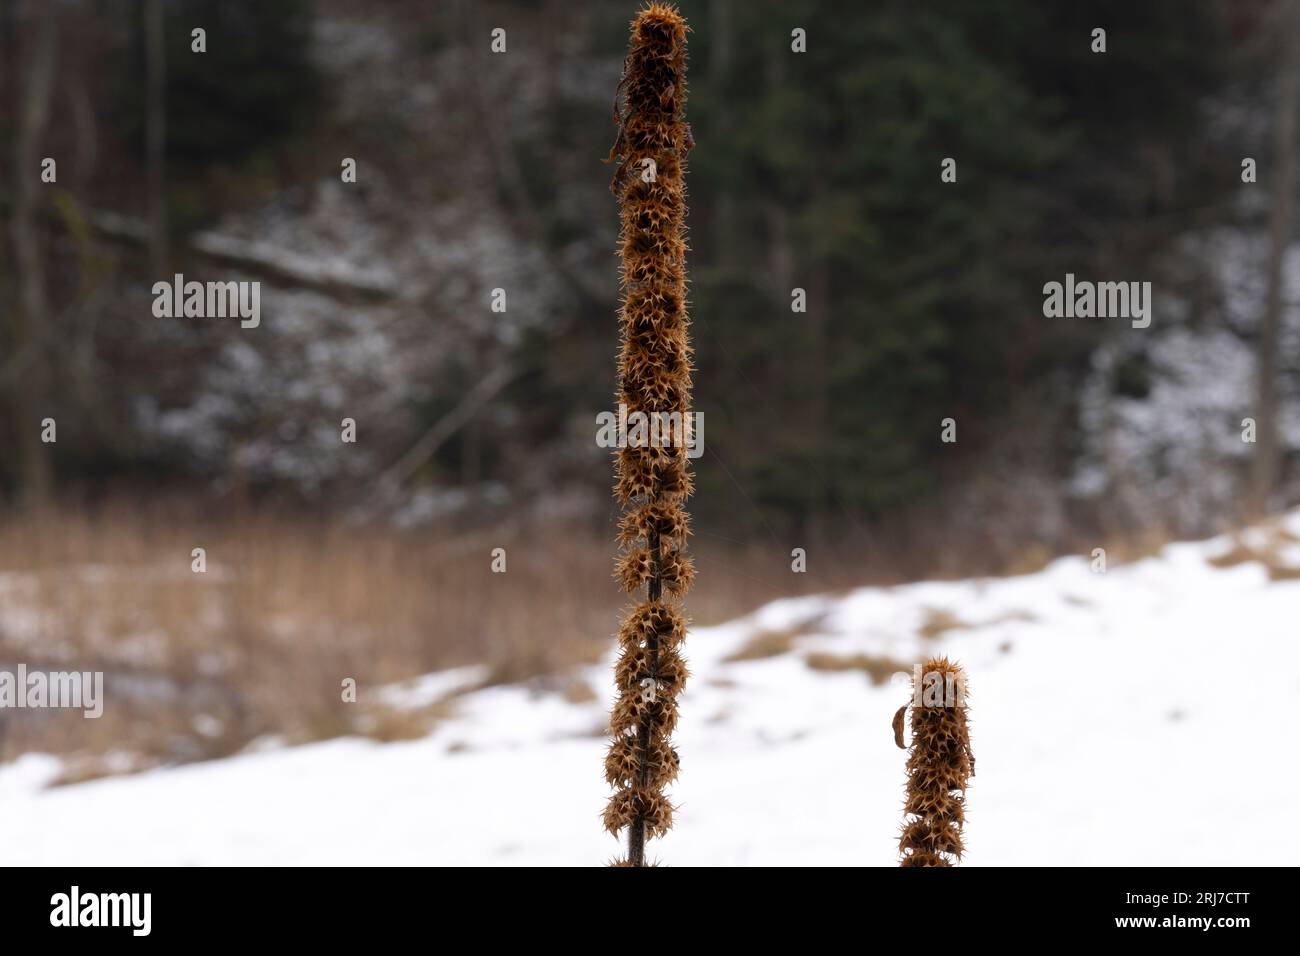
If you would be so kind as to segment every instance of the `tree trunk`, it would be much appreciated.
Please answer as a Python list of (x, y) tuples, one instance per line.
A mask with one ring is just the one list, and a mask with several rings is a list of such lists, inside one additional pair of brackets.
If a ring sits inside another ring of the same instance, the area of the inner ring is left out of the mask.
[[(736, 250), (736, 209), (733, 178), (728, 175), (715, 191), (714, 214), (714, 265), (725, 279), (730, 280), (735, 272)], [(731, 0), (714, 0), (711, 9), (711, 29), (714, 45), (710, 52), (709, 73), (716, 90), (722, 95), (726, 89), (734, 57), (734, 35)], [(714, 142), (733, 143), (731, 112), (725, 109), (718, 113), (713, 132)]]
[(13, 188), (14, 206), (9, 233), (17, 270), (18, 308), (10, 318), (10, 340), (15, 356), (22, 354), (15, 377), (13, 407), (18, 446), (18, 475), (20, 500), (28, 507), (40, 509), (50, 496), (51, 472), (47, 449), (41, 438), (42, 404), (48, 391), (44, 343), (48, 313), (45, 290), (44, 252), (39, 217), (41, 174), (40, 139), (47, 121), (54, 77), (57, 37), (52, 4), (36, 4), (38, 20), (30, 55), (18, 58), (20, 106), (15, 140)]
[(1275, 121), (1274, 162), (1272, 181), (1271, 244), (1267, 269), (1267, 298), (1258, 344), (1256, 398), (1256, 445), (1247, 504), (1247, 517), (1258, 518), (1267, 512), (1270, 498), (1278, 479), (1280, 457), (1278, 433), (1277, 354), (1283, 310), (1283, 261), (1292, 230), (1296, 183), (1296, 119), (1298, 87), (1300, 83), (1300, 1), (1280, 0), (1279, 15), (1283, 41)]
[(147, 68), (147, 160), (150, 263), (154, 280), (166, 279), (168, 251), (165, 193), (165, 139), (166, 131), (165, 100), (166, 64), (162, 0), (146, 0), (144, 9)]

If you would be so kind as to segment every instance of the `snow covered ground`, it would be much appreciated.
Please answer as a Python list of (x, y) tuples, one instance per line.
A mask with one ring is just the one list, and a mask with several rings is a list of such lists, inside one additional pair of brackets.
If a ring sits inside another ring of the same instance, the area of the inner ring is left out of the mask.
[[(873, 684), (865, 669), (814, 670), (807, 657), (891, 659), (906, 665), (934, 651), (958, 659), (969, 669), (972, 740), (978, 771), (969, 794), (966, 865), (1263, 864), (1300, 855), (1300, 834), (1283, 821), (1300, 790), (1295, 721), (1300, 695), (1300, 580), (1274, 580), (1257, 560), (1219, 568), (1208, 561), (1234, 544), (1224, 539), (1170, 546), (1154, 557), (1096, 574), (1082, 558), (1061, 559), (1038, 573), (1018, 577), (860, 589), (844, 595), (781, 600), (729, 625), (693, 630), (686, 647), (694, 675), (684, 696), (677, 740), (683, 763), (675, 830), (651, 850), (670, 865), (894, 865), (905, 754), (894, 747), (889, 720), (909, 695), (898, 681)], [(419, 741), (385, 744), (349, 739), (50, 789), (58, 761), (32, 754), (0, 770), (0, 812), (10, 824), (0, 855), (9, 864), (340, 864), (593, 865), (616, 855), (618, 844), (601, 831), (603, 731), (611, 674), (607, 664), (584, 675), (601, 699), (575, 704), (558, 693), (498, 686), (456, 696), (456, 714)], [(1300, 568), (1299, 512), (1247, 544), (1274, 552), (1274, 563)], [(475, 672), (440, 674), (387, 693), (425, 703), (473, 682)], [(727, 661), (760, 634), (798, 633), (783, 652), (780, 637), (770, 638), (774, 657)]]

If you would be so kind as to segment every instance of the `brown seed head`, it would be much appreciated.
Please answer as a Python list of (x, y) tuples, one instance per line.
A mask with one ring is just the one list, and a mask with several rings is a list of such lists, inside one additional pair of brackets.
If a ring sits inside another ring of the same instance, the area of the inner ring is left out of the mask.
[[(959, 666), (946, 658), (928, 660), (921, 669), (923, 704), (904, 707), (894, 717), (895, 740), (901, 742), (903, 712), (910, 711), (912, 736), (907, 765), (907, 788), (904, 806), (905, 820), (900, 839), (901, 866), (950, 866), (961, 859), (964, 848), (961, 832), (965, 817), (965, 794), (973, 766), (968, 728), (965, 674)], [(929, 686), (938, 690), (936, 695), (924, 694)], [(958, 690), (949, 698), (947, 693), (949, 686)]]

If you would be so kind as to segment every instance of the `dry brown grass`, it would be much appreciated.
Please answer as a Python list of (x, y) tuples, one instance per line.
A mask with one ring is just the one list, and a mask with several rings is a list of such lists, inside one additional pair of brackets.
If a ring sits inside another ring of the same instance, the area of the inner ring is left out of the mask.
[(945, 609), (927, 608), (921, 625), (918, 630), (921, 637), (930, 640), (937, 639), (949, 631), (968, 629), (972, 626), (963, 621), (950, 611)]
[(1225, 552), (1214, 556), (1208, 559), (1208, 563), (1217, 568), (1228, 568), (1260, 559), (1260, 554), (1254, 550), (1237, 541), (1232, 548)]
[(352, 730), (366, 735), (381, 742), (391, 742), (418, 739), (428, 735), (439, 721), (452, 717), (455, 713), (455, 698), (438, 699), (424, 706), (405, 708), (377, 705), (366, 705), (353, 723)]
[[(406, 532), (379, 525), (358, 526), (336, 517), (265, 509), (235, 513), (189, 502), (117, 500), (105, 505), (63, 508), (40, 517), (0, 511), (0, 667), (104, 670), (109, 704), (99, 721), (60, 711), (8, 711), (3, 721), (0, 760), (37, 749), (69, 756), (68, 777), (78, 779), (165, 762), (183, 762), (232, 754), (259, 736), (273, 733), (293, 742), (357, 733), (399, 740), (424, 733), (449, 712), (433, 706), (412, 712), (380, 711), (367, 694), (383, 684), (458, 665), (486, 664), (489, 683), (531, 682), (544, 691), (585, 698), (571, 673), (606, 654), (624, 601), (612, 577), (614, 554), (609, 528), (514, 523), (493, 532), (435, 527)], [(807, 541), (808, 573), (792, 573), (788, 542), (768, 536), (741, 543), (698, 529), (691, 542), (699, 574), (689, 610), (695, 625), (721, 623), (777, 598), (952, 574), (994, 573), (973, 549), (968, 563), (955, 563), (941, 535), (886, 528), (840, 543)], [(759, 636), (736, 659), (755, 659), (787, 652), (809, 626)], [(925, 627), (938, 635), (964, 623), (937, 615)], [(191, 549), (207, 550), (208, 573), (191, 573)], [(357, 679), (359, 703), (341, 701), (342, 678)], [(1262, 559), (1276, 580), (1299, 573), (1265, 555)], [(507, 573), (491, 571), (491, 550), (507, 549)], [(925, 565), (926, 556), (943, 553), (949, 562), (942, 569)], [(846, 665), (872, 672), (869, 661)], [(828, 657), (813, 664), (841, 668)]]
[(792, 650), (794, 638), (800, 633), (793, 629), (776, 631), (760, 631), (738, 649), (725, 657), (724, 661), (729, 663), (767, 659), (785, 654)]
[(836, 672), (859, 670), (866, 674), (874, 685), (881, 686), (888, 682), (892, 675), (899, 672), (910, 673), (910, 665), (888, 657), (863, 654), (839, 655), (823, 652), (814, 652), (805, 656), (805, 662), (809, 668), (819, 671)]
[[(10, 711), (6, 717), (0, 760), (28, 751), (50, 751), (70, 757), (69, 777), (80, 779), (158, 764), (232, 755), (263, 734), (298, 742), (355, 733), (390, 741), (419, 736), (448, 714), (435, 706), (409, 712), (377, 707), (369, 694), (380, 685), (459, 665), (484, 664), (487, 684), (530, 682), (576, 701), (590, 694), (566, 674), (605, 655), (624, 600), (612, 579), (614, 551), (603, 530), (518, 525), (473, 535), (438, 527), (405, 532), (382, 526), (357, 526), (337, 517), (250, 512), (232, 515), (183, 503), (120, 501), (104, 506), (64, 508), (39, 516), (0, 512), (0, 668), (104, 670), (108, 705), (98, 721), (65, 711)], [(847, 582), (844, 563), (818, 552), (817, 574), (793, 574), (782, 550), (705, 538), (695, 548), (704, 579), (691, 608), (696, 625), (722, 622), (777, 597), (832, 589)], [(191, 572), (191, 550), (206, 549), (207, 573)], [(507, 572), (492, 573), (492, 548), (506, 548)], [(356, 679), (359, 703), (342, 701), (341, 681)]]
[[(359, 732), (394, 740), (425, 732), (438, 714), (377, 714), (366, 694), (382, 684), (453, 666), (486, 662), (494, 682), (522, 681), (598, 659), (615, 621), (619, 598), (609, 579), (610, 548), (538, 533), (459, 536), (427, 530), (412, 533), (352, 526), (340, 520), (247, 515), (227, 520), (185, 509), (120, 505), (109, 509), (51, 512), (39, 518), (10, 514), (0, 520), (0, 666), (104, 671), (108, 705), (98, 721), (61, 711), (8, 711), (4, 757), (35, 749), (82, 755), (81, 764), (93, 769), (92, 757), (116, 751), (141, 752), (158, 761), (185, 761), (229, 754), (264, 733), (301, 741)], [(357, 681), (359, 703), (344, 703), (340, 684), (349, 676)], [(492, 548), (507, 549), (507, 572), (492, 573)], [(207, 573), (191, 571), (191, 550), (206, 548)]]
[(1234, 536), (1231, 547), (1226, 551), (1208, 559), (1208, 563), (1219, 568), (1228, 568), (1252, 562), (1262, 564), (1272, 582), (1300, 580), (1300, 566), (1283, 559), (1282, 548), (1294, 548), (1297, 537), (1276, 523), (1268, 523), (1254, 530), (1254, 535), (1250, 543), (1240, 535)]

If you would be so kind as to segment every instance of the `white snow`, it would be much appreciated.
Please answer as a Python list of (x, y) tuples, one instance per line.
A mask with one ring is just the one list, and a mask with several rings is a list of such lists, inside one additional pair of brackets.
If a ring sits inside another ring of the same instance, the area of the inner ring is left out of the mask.
[[(1206, 562), (1230, 542), (1171, 545), (1154, 557), (1094, 574), (1085, 558), (1067, 558), (1024, 577), (863, 588), (842, 596), (780, 600), (725, 626), (694, 629), (686, 646), (694, 675), (684, 695), (677, 741), (684, 767), (672, 795), (680, 807), (672, 834), (651, 844), (653, 854), (672, 865), (894, 865), (905, 755), (894, 746), (889, 721), (909, 695), (897, 681), (874, 686), (863, 671), (813, 671), (803, 660), (812, 651), (886, 656), (908, 664), (933, 651), (959, 659), (969, 671), (972, 736), (978, 771), (968, 795), (967, 865), (1263, 864), (1300, 854), (1296, 830), (1270, 825), (1294, 803), (1297, 788), (1294, 714), (1300, 699), (1300, 581), (1272, 581), (1260, 563), (1217, 568)], [(583, 674), (602, 699), (577, 705), (556, 692), (509, 686), (475, 690), (474, 671), (447, 672), (387, 692), (415, 704), (456, 692), (456, 714), (423, 740), (386, 744), (347, 739), (51, 789), (52, 759), (35, 754), (0, 769), (0, 811), (11, 824), (1, 852), (10, 864), (600, 864), (620, 849), (601, 829), (603, 732), (611, 678), (608, 663)], [(724, 661), (759, 631), (803, 630), (788, 653), (753, 661)], [(927, 640), (917, 628), (940, 611), (965, 624)], [(1300, 512), (1279, 527), (1300, 528)]]

